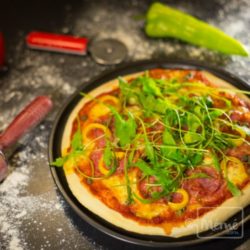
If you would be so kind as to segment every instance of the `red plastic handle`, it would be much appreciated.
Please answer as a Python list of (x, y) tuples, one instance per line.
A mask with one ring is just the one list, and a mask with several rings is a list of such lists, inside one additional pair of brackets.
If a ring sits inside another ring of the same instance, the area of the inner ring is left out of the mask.
[(4, 44), (4, 40), (3, 35), (0, 31), (0, 67), (4, 65), (5, 61), (5, 57)]
[(18, 115), (11, 123), (7, 128), (0, 136), (0, 150), (3, 150), (12, 145), (20, 138), (30, 129), (37, 125), (41, 122), (51, 109), (53, 105), (51, 100), (49, 97), (45, 96), (39, 96), (33, 100), (29, 105), (25, 107), (23, 111), (22, 111)]
[(85, 55), (87, 51), (87, 46), (88, 40), (87, 38), (83, 38), (66, 35), (57, 34), (41, 32), (32, 32), (27, 35), (26, 39), (27, 45), (31, 48), (44, 50), (60, 52), (67, 53), (82, 55)]

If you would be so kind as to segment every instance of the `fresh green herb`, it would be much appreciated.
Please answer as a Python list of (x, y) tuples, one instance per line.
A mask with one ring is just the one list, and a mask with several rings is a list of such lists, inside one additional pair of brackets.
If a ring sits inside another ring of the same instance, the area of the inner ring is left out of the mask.
[(127, 156), (128, 151), (126, 151), (124, 161), (124, 171), (126, 183), (127, 197), (127, 204), (131, 204), (133, 201), (132, 192), (131, 188), (130, 181), (129, 177), (128, 172), (131, 162), (128, 161)]
[(197, 152), (193, 153), (189, 153), (188, 156), (189, 162), (190, 162), (192, 167), (194, 167), (200, 165), (203, 161), (204, 157), (204, 153), (202, 152)]
[(148, 136), (144, 136), (145, 149), (145, 153), (146, 153), (148, 159), (153, 163), (156, 161), (156, 156), (154, 152), (154, 148), (153, 148), (152, 144), (147, 137)]
[(143, 89), (142, 87), (143, 92), (147, 94), (152, 95), (159, 97), (162, 97), (162, 94), (160, 89), (157, 85), (154, 79), (147, 77), (143, 76), (145, 77), (141, 77), (141, 80), (143, 84)]
[(216, 154), (214, 152), (211, 154), (213, 162), (213, 165), (219, 173), (221, 171), (221, 169), (220, 165), (219, 160)]
[(51, 165), (58, 167), (62, 167), (65, 163), (67, 161), (68, 157), (61, 157), (57, 158), (54, 162), (53, 161)]
[(80, 126), (80, 122), (78, 118), (78, 128), (73, 137), (71, 143), (71, 148), (70, 152), (66, 156), (57, 158), (52, 164), (54, 166), (61, 167), (70, 159), (75, 159), (83, 154), (84, 154), (85, 149), (83, 144), (81, 131)]
[(111, 142), (106, 142), (106, 146), (104, 150), (104, 154), (103, 156), (104, 162), (106, 166), (111, 166), (113, 162), (114, 158), (114, 153), (111, 148), (110, 143)]
[(171, 175), (169, 170), (167, 169), (163, 169), (159, 167), (153, 167), (149, 165), (149, 164), (142, 160), (138, 160), (135, 164), (143, 173), (146, 176), (155, 176), (157, 180), (156, 180), (157, 182), (155, 183), (159, 183), (162, 187), (166, 193), (172, 192), (175, 186), (176, 188), (176, 180), (173, 178), (171, 178)]
[(145, 94), (141, 92), (138, 96), (140, 102), (143, 108), (144, 113), (147, 117), (154, 116), (154, 114), (165, 114), (165, 113), (167, 109), (167, 102), (152, 95), (145, 95)]
[(113, 114), (115, 118), (115, 133), (116, 135), (119, 139), (119, 144), (123, 147), (131, 143), (131, 142), (134, 138), (136, 134), (136, 131), (137, 125), (135, 121), (134, 116), (129, 111), (127, 114), (127, 119), (123, 118), (113, 107), (110, 107), (110, 109)]
[(76, 152), (78, 151), (82, 152), (83, 148), (82, 134), (81, 132), (80, 125), (78, 125), (78, 128), (74, 135), (72, 140), (71, 143), (72, 151)]
[(103, 155), (103, 159), (105, 164), (109, 169), (109, 172), (102, 178), (106, 178), (110, 176), (116, 171), (117, 167), (117, 160), (114, 151), (111, 146), (111, 143), (108, 141), (106, 141), (106, 144)]
[(241, 194), (241, 192), (231, 181), (227, 180), (227, 186), (230, 191), (231, 192), (233, 196), (240, 196)]

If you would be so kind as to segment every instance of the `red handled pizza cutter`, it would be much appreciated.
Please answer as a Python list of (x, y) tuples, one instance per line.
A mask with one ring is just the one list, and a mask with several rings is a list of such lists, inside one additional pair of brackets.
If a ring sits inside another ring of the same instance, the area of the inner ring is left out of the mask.
[(46, 96), (38, 96), (27, 106), (23, 109), (5, 130), (5, 131), (0, 134), (0, 182), (7, 176), (8, 172), (7, 162), (3, 152), (12, 146), (26, 133), (32, 128), (39, 124), (41, 122), (51, 109), (53, 105), (51, 99)]
[(115, 39), (108, 38), (108, 39), (95, 40), (90, 43), (88, 38), (78, 37), (67, 35), (56, 34), (52, 33), (39, 32), (35, 31), (28, 34), (26, 38), (26, 42), (29, 48), (43, 50), (65, 53), (80, 55), (86, 55), (89, 50), (92, 57), (97, 63), (107, 65), (118, 64), (122, 62), (126, 58), (127, 54), (127, 49), (125, 45), (121, 42)]

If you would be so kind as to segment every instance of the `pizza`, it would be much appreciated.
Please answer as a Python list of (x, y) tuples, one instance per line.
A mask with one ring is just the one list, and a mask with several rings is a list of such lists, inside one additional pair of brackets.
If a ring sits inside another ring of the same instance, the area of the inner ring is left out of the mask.
[(248, 92), (237, 89), (230, 84), (206, 71), (182, 69), (154, 69), (117, 78), (100, 86), (88, 93), (81, 93), (82, 97), (67, 120), (63, 135), (61, 147), (62, 156), (53, 161), (54, 166), (63, 167), (68, 184), (73, 194), (81, 204), (95, 214), (112, 224), (130, 232), (147, 235), (178, 237), (189, 235), (208, 230), (206, 226), (208, 221), (214, 224), (225, 221), (250, 203), (250, 102), (247, 96)]

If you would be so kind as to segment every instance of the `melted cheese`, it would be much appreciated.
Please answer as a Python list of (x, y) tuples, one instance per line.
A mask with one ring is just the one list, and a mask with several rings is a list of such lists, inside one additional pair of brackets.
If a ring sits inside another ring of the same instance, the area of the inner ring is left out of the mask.
[(74, 167), (75, 163), (74, 159), (70, 159), (68, 160), (67, 160), (63, 167), (65, 172), (67, 173), (65, 174), (70, 174), (74, 172)]
[[(167, 204), (163, 203), (159, 203), (145, 204), (142, 203), (136, 199), (135, 199), (133, 203), (130, 206), (131, 210), (137, 217), (147, 219), (151, 219), (158, 216), (163, 216), (168, 217), (170, 214), (170, 209)], [(102, 180), (102, 183), (111, 190), (112, 190), (113, 195), (117, 198), (120, 203), (126, 205), (128, 196), (127, 191), (126, 181), (124, 176), (122, 175), (116, 175), (112, 176), (107, 179)], [(137, 187), (136, 169), (135, 171), (131, 171), (129, 174), (130, 186), (133, 192), (139, 195), (139, 191)]]
[(155, 217), (160, 216), (169, 217), (170, 213), (169, 207), (164, 203), (157, 203), (145, 204), (138, 202), (137, 202), (131, 206), (132, 208), (132, 209), (136, 215), (138, 217), (146, 219), (151, 219)]
[(116, 197), (121, 204), (126, 204), (127, 200), (127, 191), (126, 184), (124, 176), (119, 175), (115, 175), (103, 180), (102, 179), (102, 183), (111, 190), (112, 190), (113, 195)]
[(230, 181), (236, 185), (241, 185), (248, 177), (248, 175), (245, 168), (243, 164), (238, 158), (232, 157), (227, 157), (222, 160), (221, 165), (223, 172), (224, 176), (228, 176), (227, 177)]

